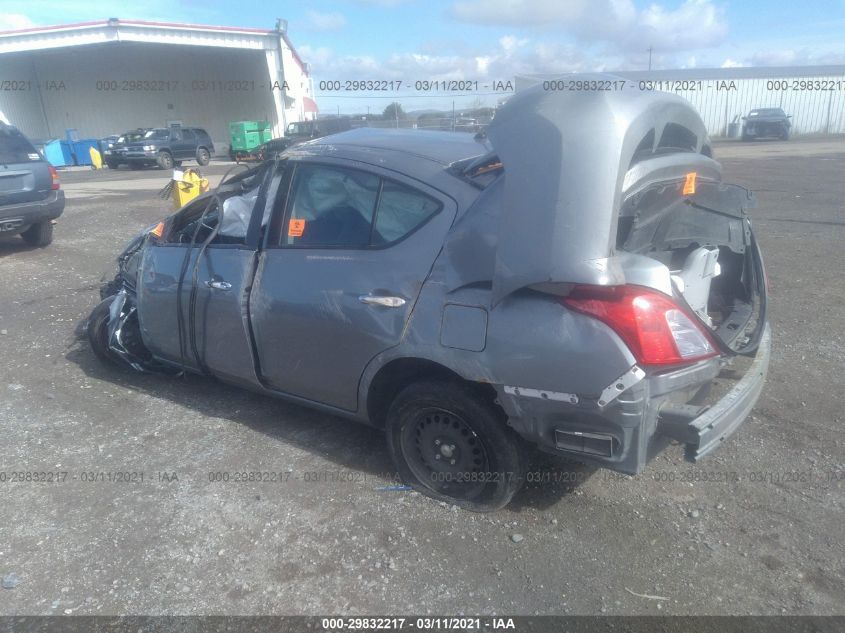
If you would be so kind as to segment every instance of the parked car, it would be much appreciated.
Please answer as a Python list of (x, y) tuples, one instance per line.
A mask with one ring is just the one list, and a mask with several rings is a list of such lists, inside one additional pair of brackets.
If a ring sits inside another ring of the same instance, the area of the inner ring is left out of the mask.
[(747, 117), (743, 117), (744, 123), (742, 134), (742, 140), (749, 140), (753, 138), (772, 137), (788, 140), (790, 135), (791, 125), (791, 115), (787, 115), (781, 108), (762, 108), (751, 110)]
[(500, 111), (484, 137), (432, 131), (359, 129), (303, 144), (236, 176), (135, 238), (119, 257), (118, 273), (88, 321), (87, 332), (97, 356), (145, 370), (198, 372), (384, 429), (390, 452), (402, 477), (419, 492), (479, 512), (508, 503), (526, 476), (526, 445), (626, 473), (640, 473), (654, 454), (671, 439), (685, 444), (689, 460), (702, 459), (738, 428), (760, 395), (770, 355), (763, 262), (747, 213), (754, 197), (743, 188), (723, 183), (701, 119), (684, 99), (664, 93), (561, 93), (536, 88), (515, 95)]
[(212, 140), (205, 130), (198, 128), (177, 128), (153, 128), (146, 131), (141, 139), (127, 142), (121, 156), (121, 162), (126, 162), (132, 168), (140, 168), (150, 165), (156, 165), (163, 169), (169, 169), (185, 160), (196, 160), (199, 165), (203, 166), (208, 164), (214, 151)]
[(103, 143), (104, 147), (103, 152), (103, 162), (111, 169), (116, 169), (122, 164), (128, 164), (125, 158), (126, 148), (127, 144), (142, 141), (144, 136), (151, 128), (138, 128), (116, 136), (107, 137), (107, 139), (116, 139), (108, 143)]
[(289, 148), (304, 142), (350, 130), (351, 124), (349, 117), (341, 117), (288, 123), (285, 136), (273, 139), (261, 145), (256, 154), (259, 160), (270, 159)]
[(120, 139), (120, 135), (114, 134), (99, 139), (97, 148), (105, 163), (105, 160)]
[(15, 127), (0, 122), (0, 235), (6, 236), (19, 234), (29, 244), (42, 247), (51, 243), (53, 235), (53, 221), (62, 214), (65, 204), (64, 192), (60, 188), (59, 176), (55, 168), (39, 153), (28, 139)]

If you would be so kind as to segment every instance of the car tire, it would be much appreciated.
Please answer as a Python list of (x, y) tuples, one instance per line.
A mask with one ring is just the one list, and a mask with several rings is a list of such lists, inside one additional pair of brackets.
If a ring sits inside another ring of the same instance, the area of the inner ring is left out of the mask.
[(205, 166), (209, 164), (210, 160), (210, 154), (208, 150), (202, 147), (197, 150), (196, 159), (199, 166)]
[(165, 151), (161, 151), (158, 155), (156, 161), (158, 166), (162, 169), (168, 170), (173, 168), (174, 164), (173, 157), (169, 152)]
[(114, 170), (118, 169), (119, 165), (119, 163), (114, 161), (106, 161), (106, 164), (108, 168)]
[(117, 360), (113, 355), (109, 348), (108, 337), (108, 327), (110, 315), (110, 307), (114, 297), (108, 297), (95, 307), (88, 319), (86, 325), (86, 333), (93, 352), (101, 361), (111, 364), (117, 364)]
[(22, 232), (21, 236), (28, 245), (39, 247), (44, 247), (50, 244), (53, 238), (53, 224), (51, 220), (44, 220), (44, 221), (31, 225), (28, 229)]
[(781, 132), (779, 136), (781, 140), (785, 140), (783, 141), (789, 140), (790, 135), (790, 131), (788, 128), (784, 128)]
[(390, 454), (402, 479), (418, 492), (437, 500), (453, 504), (470, 511), (485, 512), (500, 509), (509, 503), (524, 481), (526, 464), (526, 448), (523, 439), (507, 426), (504, 413), (468, 385), (452, 382), (424, 382), (410, 385), (400, 392), (390, 406), (387, 417), (386, 432)]

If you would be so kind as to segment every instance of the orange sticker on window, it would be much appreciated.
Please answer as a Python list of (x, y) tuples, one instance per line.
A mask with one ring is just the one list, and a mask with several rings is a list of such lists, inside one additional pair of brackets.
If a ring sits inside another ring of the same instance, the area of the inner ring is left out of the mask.
[(686, 196), (695, 194), (696, 186), (696, 182), (697, 172), (691, 172), (686, 174), (686, 178), (683, 189), (682, 193)]
[(290, 219), (289, 223), (288, 234), (289, 237), (301, 237), (304, 232), (306, 221), (303, 219)]

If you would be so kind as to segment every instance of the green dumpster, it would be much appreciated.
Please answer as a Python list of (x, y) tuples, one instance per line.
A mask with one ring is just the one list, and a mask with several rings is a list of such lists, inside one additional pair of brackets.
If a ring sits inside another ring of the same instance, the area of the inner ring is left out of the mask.
[(229, 123), (230, 141), (231, 152), (250, 152), (258, 147), (272, 138), (272, 132), (270, 128), (270, 123), (266, 121), (238, 121)]

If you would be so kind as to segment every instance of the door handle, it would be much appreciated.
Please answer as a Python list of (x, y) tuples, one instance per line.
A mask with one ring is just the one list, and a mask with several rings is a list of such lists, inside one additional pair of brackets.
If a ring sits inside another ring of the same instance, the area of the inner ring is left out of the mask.
[(406, 302), (406, 300), (400, 297), (392, 296), (384, 296), (367, 294), (359, 296), (359, 301), (369, 305), (377, 305), (385, 307), (397, 308), (403, 306)]
[(206, 281), (206, 286), (212, 289), (223, 290), (229, 290), (233, 287), (231, 284), (225, 281), (216, 279)]

